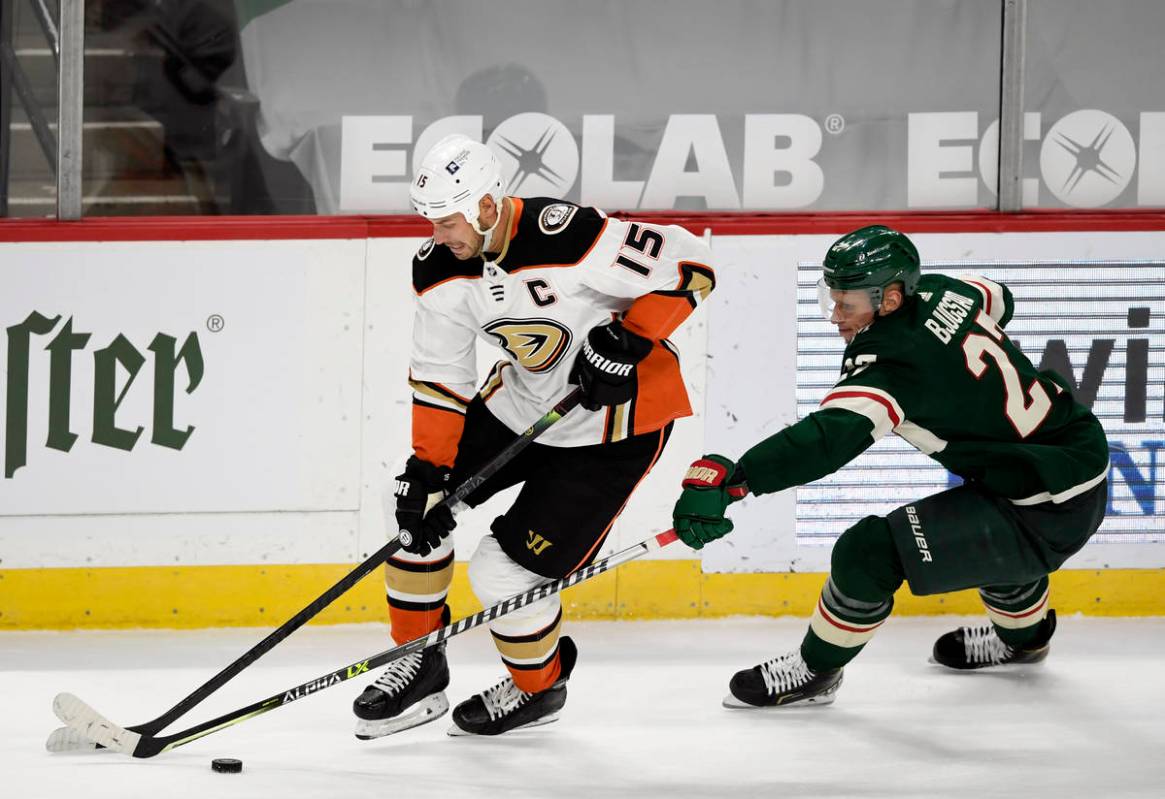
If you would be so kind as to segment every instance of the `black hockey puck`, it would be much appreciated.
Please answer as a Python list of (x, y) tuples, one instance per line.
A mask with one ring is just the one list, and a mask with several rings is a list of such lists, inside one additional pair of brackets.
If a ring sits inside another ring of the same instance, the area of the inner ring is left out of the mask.
[(213, 771), (223, 773), (241, 773), (243, 765), (241, 760), (230, 758), (220, 758), (212, 760), (211, 766)]

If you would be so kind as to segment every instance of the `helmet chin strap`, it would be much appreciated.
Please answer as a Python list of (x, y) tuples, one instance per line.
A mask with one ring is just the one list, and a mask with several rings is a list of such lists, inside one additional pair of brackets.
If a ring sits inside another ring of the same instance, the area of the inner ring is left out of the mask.
[(493, 248), (494, 240), (494, 234), (498, 227), (503, 215), (503, 210), (502, 205), (505, 201), (504, 196), (497, 205), (497, 213), (493, 224), (488, 228), (482, 228), (479, 224), (480, 215), (477, 219), (472, 221), (471, 225), (476, 232), (484, 237), (482, 248), (482, 252), (490, 252), (495, 251)]

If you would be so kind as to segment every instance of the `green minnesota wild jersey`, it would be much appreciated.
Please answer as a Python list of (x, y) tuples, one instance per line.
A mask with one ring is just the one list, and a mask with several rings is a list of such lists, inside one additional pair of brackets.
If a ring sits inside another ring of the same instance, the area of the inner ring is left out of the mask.
[(1107, 475), (1109, 462), (1106, 437), (1096, 417), (1076, 400), (1051, 372), (1039, 372), (1002, 331), (1014, 311), (1011, 293), (1003, 285), (980, 277), (957, 278), (927, 273), (901, 309), (876, 321), (855, 336), (844, 353), (840, 380), (826, 395), (818, 411), (749, 450), (741, 459), (751, 489), (761, 494), (814, 480), (836, 470), (884, 435), (893, 432), (951, 471), (1021, 505), (1066, 501), (1100, 483)]

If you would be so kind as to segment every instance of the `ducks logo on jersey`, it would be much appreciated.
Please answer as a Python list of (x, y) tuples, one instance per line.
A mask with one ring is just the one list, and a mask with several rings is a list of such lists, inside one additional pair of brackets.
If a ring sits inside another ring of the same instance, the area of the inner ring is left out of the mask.
[(497, 340), (498, 344), (524, 368), (535, 373), (548, 371), (558, 364), (571, 345), (572, 337), (570, 330), (558, 322), (548, 319), (499, 319), (482, 328)]

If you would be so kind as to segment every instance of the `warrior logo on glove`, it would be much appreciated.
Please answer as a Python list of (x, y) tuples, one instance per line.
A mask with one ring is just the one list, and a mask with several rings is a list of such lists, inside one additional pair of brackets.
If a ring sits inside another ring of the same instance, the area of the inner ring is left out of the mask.
[(619, 405), (630, 401), (635, 395), (637, 383), (636, 366), (650, 353), (653, 346), (651, 340), (628, 330), (617, 320), (591, 329), (575, 362), (571, 380), (577, 383), (582, 391), (581, 405), (588, 410), (596, 411), (604, 407)]
[(694, 549), (700, 549), (705, 544), (722, 537), (733, 530), (733, 522), (724, 515), (729, 505), (744, 498), (749, 492), (743, 469), (728, 458), (712, 453), (692, 463), (682, 482), (683, 491), (673, 511), (674, 528), (680, 540)]
[(594, 350), (589, 341), (584, 341), (582, 352), (584, 358), (597, 370), (611, 375), (625, 377), (629, 375), (636, 364), (612, 361), (604, 357)]
[[(711, 456), (707, 459), (700, 459), (692, 463), (688, 470), (682, 483), (682, 487), (707, 488), (713, 488), (722, 484), (729, 476), (728, 468), (720, 461), (710, 459), (717, 456)], [(743, 499), (748, 493), (747, 485), (741, 484), (725, 486), (729, 496), (736, 500)]]

